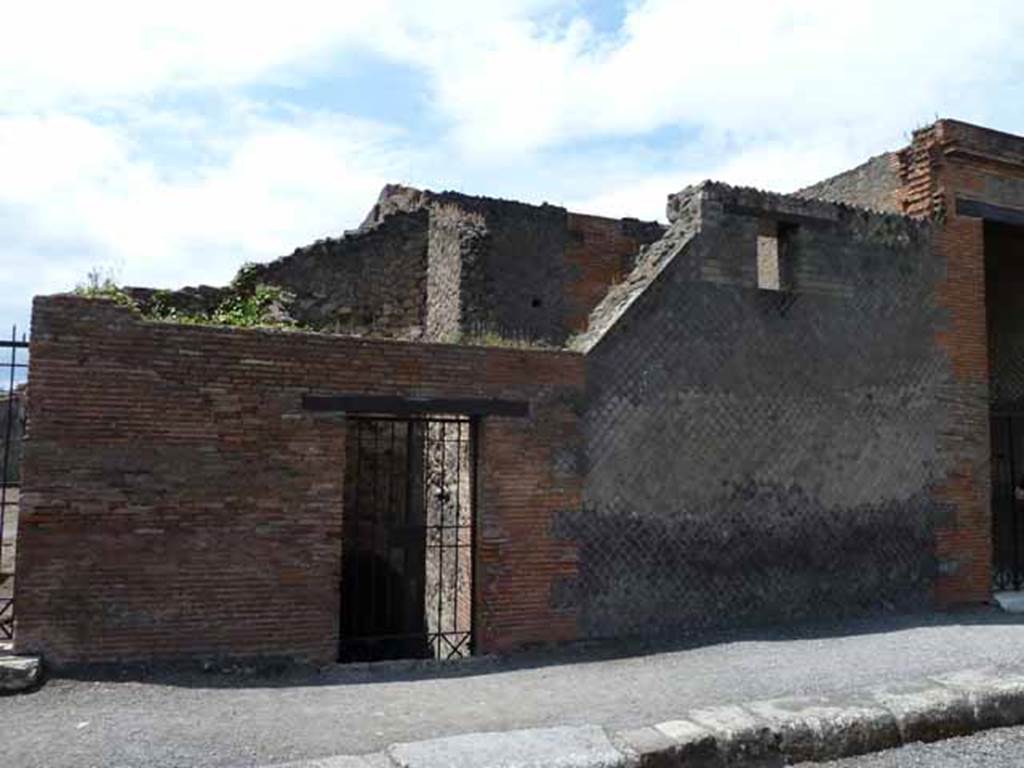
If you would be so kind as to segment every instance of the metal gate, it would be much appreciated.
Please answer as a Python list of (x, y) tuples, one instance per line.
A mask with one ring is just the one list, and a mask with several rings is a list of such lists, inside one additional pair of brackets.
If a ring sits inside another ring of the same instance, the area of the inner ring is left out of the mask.
[(1020, 590), (1024, 584), (1024, 500), (1017, 498), (1021, 493), (1015, 493), (1017, 485), (1024, 481), (1024, 414), (993, 414), (991, 420), (992, 498), (993, 584), (995, 590)]
[(469, 418), (452, 416), (426, 418), (350, 416), (346, 452), (345, 499), (342, 528), (342, 566), (339, 658), (344, 661), (414, 658), (450, 659), (470, 655), (473, 643), (474, 488), (475, 478), (474, 426)]
[(13, 595), (15, 558), (14, 543), (16, 535), (19, 497), (21, 444), (24, 427), (26, 401), (23, 383), (27, 369), (28, 340), (23, 334), (19, 339), (16, 326), (8, 339), (0, 340), (0, 370), (3, 374), (0, 380), (0, 640), (12, 640), (14, 629), (14, 608)]

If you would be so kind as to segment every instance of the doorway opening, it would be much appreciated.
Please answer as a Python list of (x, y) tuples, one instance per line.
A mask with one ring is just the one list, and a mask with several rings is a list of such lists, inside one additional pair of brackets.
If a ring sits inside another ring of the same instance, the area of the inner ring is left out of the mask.
[(342, 543), (340, 661), (367, 661), (403, 658), (457, 659), (473, 653), (475, 446), (475, 424), (466, 416), (415, 417), (348, 416)]
[(1024, 589), (1024, 487), (1017, 489), (1024, 481), (1024, 297), (1024, 228), (986, 221), (984, 228), (990, 402), (991, 468), (991, 503), (993, 566), (993, 586), (996, 591)]

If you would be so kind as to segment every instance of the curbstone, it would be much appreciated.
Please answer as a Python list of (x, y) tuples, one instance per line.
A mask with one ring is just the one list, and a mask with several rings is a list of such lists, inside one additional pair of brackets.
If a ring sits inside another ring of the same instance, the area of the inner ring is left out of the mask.
[(978, 670), (970, 670), (932, 677), (939, 684), (958, 690), (965, 694), (973, 709), (977, 728), (984, 729), (1016, 725), (1024, 723), (1024, 672), (1012, 669), (989, 668)]
[(687, 720), (675, 720), (661, 723), (655, 726), (659, 731), (672, 739), (674, 743), (673, 753), (678, 756), (680, 762), (693, 765), (699, 768), (717, 768), (722, 762), (717, 740), (713, 734), (705, 728)]
[(17, 656), (0, 656), (0, 693), (15, 693), (32, 689), (40, 683), (42, 679), (41, 661), (39, 657)]
[[(388, 759), (378, 753), (370, 756), (350, 756), (342, 755), (318, 759), (304, 760), (274, 765), (273, 768), (391, 768), (392, 765)], [(380, 761), (374, 761), (374, 758), (384, 758)]]
[(613, 742), (629, 756), (635, 759), (639, 768), (674, 768), (680, 765), (692, 766), (696, 768), (719, 768), (722, 764), (715, 738), (709, 731), (687, 721), (670, 721), (653, 727), (645, 727), (617, 733), (613, 737)]
[(932, 676), (917, 682), (876, 688), (848, 695), (790, 697), (692, 710), (679, 719), (609, 733), (597, 725), (530, 729), (499, 733), (478, 733), (393, 745), (383, 754), (286, 764), (283, 768), (729, 768), (736, 766), (776, 767), (803, 761), (825, 761), (893, 748), (913, 741), (933, 741), (992, 728), (1024, 724), (1024, 668), (992, 668)]
[(795, 761), (834, 759), (897, 746), (900, 742), (900, 732), (895, 718), (892, 713), (870, 700), (822, 697), (793, 697), (751, 703), (748, 708), (769, 724), (776, 736), (779, 752), (789, 759)]
[(507, 732), (475, 733), (416, 742), (392, 745), (386, 752), (399, 768), (482, 768), (486, 766), (494, 768), (634, 768), (637, 762), (614, 747), (603, 728), (593, 725), (519, 730)]
[(633, 761), (640, 768), (671, 768), (675, 764), (670, 760), (673, 756), (674, 742), (668, 737), (653, 727), (647, 726), (639, 728), (613, 732), (610, 737), (612, 744), (629, 759)]
[(929, 680), (919, 683), (912, 683), (896, 686), (888, 686), (874, 691), (874, 699), (894, 715), (903, 742), (932, 741), (968, 734), (977, 729), (974, 709), (966, 693), (960, 690), (939, 685)]
[(711, 733), (717, 743), (719, 758), (726, 764), (749, 763), (770, 765), (779, 764), (773, 758), (779, 755), (777, 734), (773, 731), (768, 722), (741, 706), (729, 705), (694, 710), (688, 713), (688, 719)]

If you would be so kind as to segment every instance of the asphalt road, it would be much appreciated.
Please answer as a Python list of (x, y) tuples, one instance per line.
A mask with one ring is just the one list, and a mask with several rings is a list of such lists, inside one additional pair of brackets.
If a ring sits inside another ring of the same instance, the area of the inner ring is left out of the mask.
[(801, 631), (765, 631), (740, 640), (695, 643), (688, 649), (609, 658), (579, 651), (552, 657), (505, 661), (473, 660), (467, 664), (427, 669), (333, 667), (322, 671), (273, 676), (242, 674), (162, 673), (141, 680), (101, 682), (55, 679), (33, 694), (0, 698), (0, 763), (20, 768), (110, 766), (246, 766), (380, 750), (390, 743), (468, 732), (590, 723), (612, 727), (629, 727), (676, 718), (691, 708), (789, 695), (838, 693), (972, 667), (1024, 663), (1024, 619), (988, 611), (968, 614), (901, 618), (850, 623)]
[(859, 757), (826, 763), (804, 764), (797, 768), (1020, 768), (1024, 763), (1024, 727), (990, 730), (973, 736), (928, 744), (913, 744), (901, 748)]

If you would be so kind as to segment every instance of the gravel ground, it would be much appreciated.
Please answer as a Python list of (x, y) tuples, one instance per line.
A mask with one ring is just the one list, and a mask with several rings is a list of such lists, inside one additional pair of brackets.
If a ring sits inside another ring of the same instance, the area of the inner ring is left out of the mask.
[(740, 639), (695, 642), (687, 649), (636, 654), (637, 649), (619, 649), (634, 655), (611, 657), (608, 651), (567, 651), (554, 656), (508, 660), (476, 660), (447, 667), (334, 668), (281, 675), (157, 672), (138, 680), (104, 681), (54, 679), (36, 693), (0, 699), (4, 764), (22, 768), (76, 766), (243, 766), (378, 750), (391, 743), (466, 732), (589, 723), (621, 728), (671, 719), (694, 707), (791, 695), (841, 692), (971, 667), (1024, 663), (1024, 618), (986, 611), (977, 613), (895, 618), (797, 630), (763, 632)]
[(969, 737), (958, 738), (930, 744), (913, 744), (898, 749), (827, 763), (803, 764), (801, 768), (1018, 768), (1024, 764), (1024, 727), (992, 730)]

